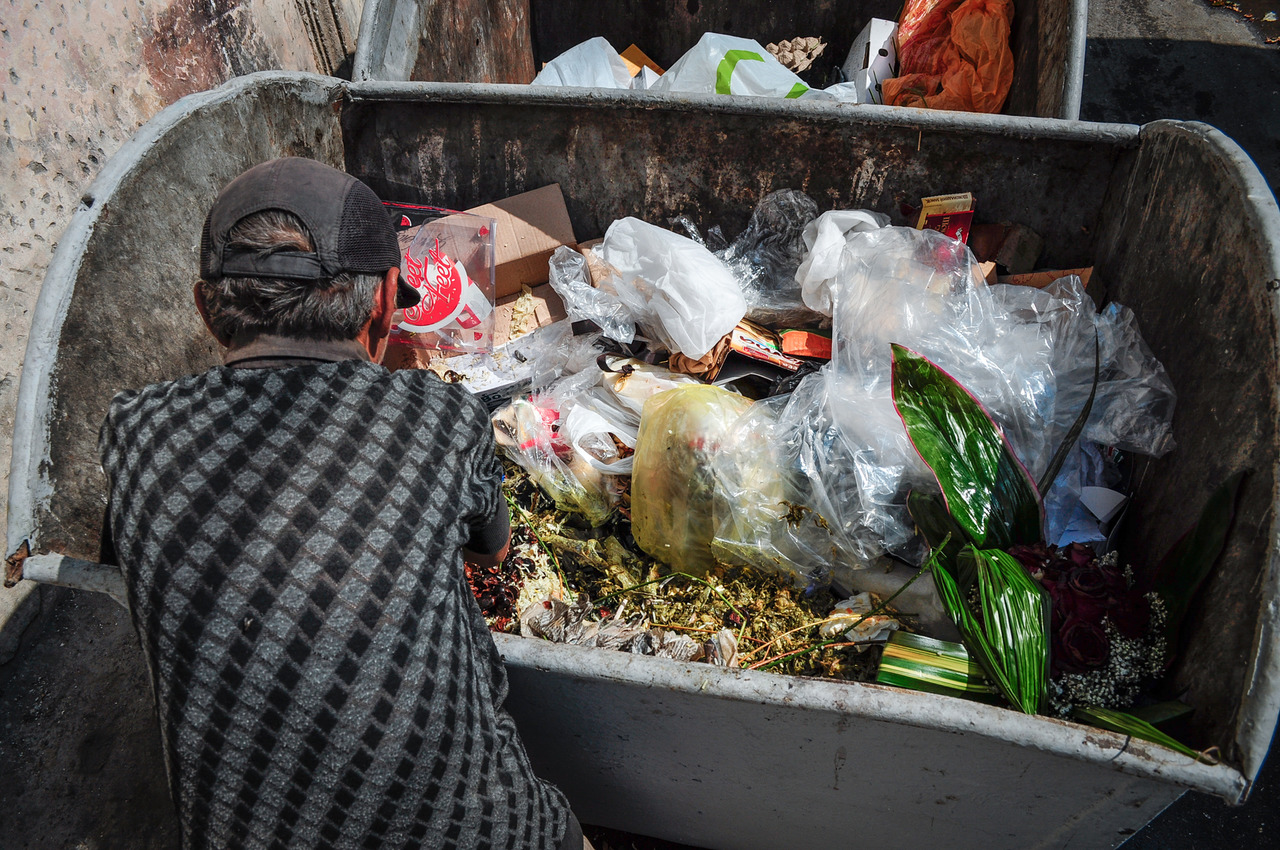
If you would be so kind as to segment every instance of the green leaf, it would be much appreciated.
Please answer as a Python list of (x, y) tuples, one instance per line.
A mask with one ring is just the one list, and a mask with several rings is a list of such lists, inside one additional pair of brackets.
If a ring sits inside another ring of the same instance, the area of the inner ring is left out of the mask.
[(1135, 717), (1157, 727), (1172, 720), (1194, 713), (1194, 708), (1186, 703), (1178, 700), (1170, 700), (1131, 709), (1130, 714)]
[(963, 645), (899, 631), (892, 634), (885, 646), (877, 674), (877, 682), (917, 690), (990, 702), (998, 702), (998, 692), (987, 677), (979, 664), (972, 660)]
[(1210, 496), (1198, 520), (1170, 550), (1156, 569), (1154, 589), (1164, 600), (1168, 614), (1165, 631), (1171, 656), (1176, 649), (1179, 631), (1196, 593), (1222, 552), (1234, 516), (1237, 497), (1246, 472), (1242, 471), (1234, 474)]
[(1163, 746), (1199, 761), (1209, 764), (1217, 764), (1218, 760), (1207, 752), (1198, 752), (1157, 729), (1149, 723), (1131, 714), (1119, 711), (1094, 707), (1081, 707), (1074, 710), (1073, 715), (1077, 720)]
[(1089, 417), (1095, 397), (1100, 375), (1100, 346), (1097, 329), (1095, 327), (1095, 369), (1090, 394), (1068, 433), (1064, 437), (1037, 486), (1040, 493), (1047, 493), (1057, 476), (1066, 458), (1075, 444)]
[(893, 398), (912, 444), (938, 480), (949, 513), (976, 544), (983, 548), (1005, 548), (1017, 544), (1038, 542), (1042, 536), (1042, 508), (1036, 487), (1012, 451), (1003, 434), (978, 401), (952, 377), (924, 357), (900, 345), (893, 344)]
[(1047, 595), (1015, 558), (1000, 550), (980, 550), (968, 545), (961, 553), (960, 561), (969, 563), (975, 574), (980, 617), (971, 612), (951, 572), (944, 568), (934, 568), (935, 583), (945, 608), (961, 633), (966, 648), (1012, 705), (1027, 714), (1041, 713), (1047, 698), (1049, 641), (1047, 627), (1050, 603)]
[(939, 495), (912, 490), (907, 497), (907, 510), (919, 531), (933, 551), (941, 553), (941, 557), (949, 564), (953, 564), (965, 542), (972, 542), (947, 511), (945, 504)]

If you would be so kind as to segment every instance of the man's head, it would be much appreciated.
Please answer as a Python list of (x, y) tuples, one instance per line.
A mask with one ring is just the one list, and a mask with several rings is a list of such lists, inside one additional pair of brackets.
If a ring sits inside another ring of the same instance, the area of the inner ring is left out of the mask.
[(394, 231), (379, 199), (365, 184), (340, 171), (309, 159), (285, 158), (264, 163), (245, 172), (222, 189), (207, 216), (201, 242), (201, 279), (196, 286), (197, 305), (214, 335), (225, 345), (235, 339), (265, 333), (304, 339), (333, 340), (358, 338), (374, 318), (389, 328), (391, 309), (417, 304), (418, 294), (398, 278), (400, 252)]

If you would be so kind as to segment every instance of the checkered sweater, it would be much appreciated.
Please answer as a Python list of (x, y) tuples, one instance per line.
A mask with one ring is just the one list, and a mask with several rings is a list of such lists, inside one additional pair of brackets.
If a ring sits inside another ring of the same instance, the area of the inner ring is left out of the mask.
[(132, 615), (152, 676), (171, 788), (178, 809), (184, 848), (556, 848), (566, 828), (568, 807), (561, 793), (535, 778), (512, 721), (501, 708), (507, 687), (500, 657), (463, 576), (461, 555), (471, 526), (492, 516), (500, 503), (500, 472), (485, 411), (470, 395), (423, 372), (388, 372), (378, 365), (350, 361), (272, 369), (219, 369), (116, 396), (100, 436), (103, 464), (110, 481), (109, 527), (128, 584)]

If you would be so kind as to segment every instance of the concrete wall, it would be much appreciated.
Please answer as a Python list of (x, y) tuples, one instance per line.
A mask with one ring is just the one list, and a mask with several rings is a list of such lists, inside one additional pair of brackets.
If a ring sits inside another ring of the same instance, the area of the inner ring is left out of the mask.
[[(359, 0), (0, 0), (0, 301), (0, 518), (6, 513), (13, 417), (30, 318), (56, 243), (79, 200), (106, 160), (149, 118), (184, 95), (216, 86), (233, 76), (271, 68), (332, 73), (355, 48), (361, 4)], [(0, 590), (0, 625), (24, 602), (32, 587), (26, 582), (22, 592)], [(185, 273), (175, 286), (188, 287)]]

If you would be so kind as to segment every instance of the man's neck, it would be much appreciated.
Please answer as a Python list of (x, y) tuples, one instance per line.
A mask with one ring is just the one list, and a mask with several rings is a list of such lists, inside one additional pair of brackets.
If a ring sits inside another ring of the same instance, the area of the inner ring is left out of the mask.
[(222, 354), (225, 365), (243, 368), (264, 368), (288, 365), (299, 365), (310, 362), (336, 362), (348, 360), (371, 361), (367, 346), (360, 339), (334, 340), (314, 340), (267, 334), (238, 334)]

